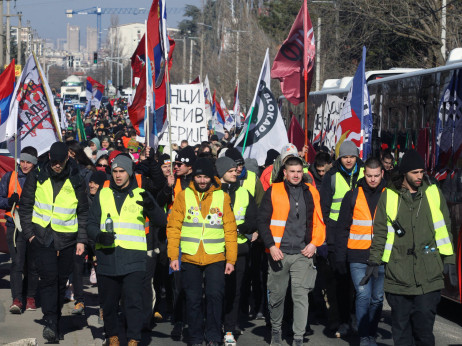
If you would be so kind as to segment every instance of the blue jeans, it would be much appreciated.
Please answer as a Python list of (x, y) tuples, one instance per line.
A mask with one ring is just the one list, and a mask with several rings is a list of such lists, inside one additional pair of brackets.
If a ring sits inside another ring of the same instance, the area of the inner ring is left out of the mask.
[(360, 337), (376, 336), (377, 329), (381, 314), (383, 305), (384, 293), (383, 287), (384, 283), (384, 274), (385, 270), (383, 265), (379, 267), (379, 274), (377, 278), (372, 276), (367, 284), (362, 286), (358, 285), (365, 275), (367, 267), (367, 264), (359, 263), (350, 263), (350, 268), (352, 280), (356, 291), (356, 297), (355, 301), (356, 311), (356, 315), (358, 326), (358, 333)]

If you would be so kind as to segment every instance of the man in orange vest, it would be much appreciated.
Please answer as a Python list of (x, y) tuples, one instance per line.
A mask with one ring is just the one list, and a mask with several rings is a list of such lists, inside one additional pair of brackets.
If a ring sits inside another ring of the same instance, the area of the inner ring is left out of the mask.
[(29, 146), (21, 149), (20, 160), (18, 171), (7, 172), (0, 181), (0, 208), (6, 210), (7, 243), (12, 262), (10, 272), (10, 282), (13, 302), (9, 309), (12, 314), (20, 314), (23, 310), (23, 274), (24, 264), (27, 258), (27, 284), (28, 282), (25, 311), (36, 311), (35, 297), (38, 285), (38, 273), (35, 264), (31, 255), (30, 245), (23, 236), (23, 233), (16, 229), (11, 210), (14, 204), (18, 205), (23, 186), (27, 176), (34, 168), (37, 163), (37, 150), (33, 147)]
[(292, 157), (285, 160), (283, 172), (285, 181), (279, 183), (275, 183), (266, 191), (259, 209), (258, 222), (259, 233), (269, 253), (268, 287), (268, 305), (272, 327), (272, 338), (271, 345), (278, 346), (282, 345), (281, 328), (284, 309), (284, 302), (289, 281), (291, 281), (291, 285), (293, 305), (293, 321), (294, 345), (302, 346), (308, 314), (308, 292), (313, 289), (316, 277), (316, 269), (313, 263), (313, 258), (317, 247), (322, 245), (325, 239), (325, 226), (322, 216), (319, 199), (319, 194), (313, 186), (303, 181), (303, 161), (297, 157)]
[(364, 178), (359, 180), (356, 188), (346, 193), (341, 205), (337, 226), (335, 247), (336, 263), (336, 270), (343, 275), (347, 274), (347, 263), (349, 264), (351, 276), (356, 292), (355, 304), (358, 332), (360, 339), (360, 346), (376, 346), (376, 336), (378, 324), (381, 314), (383, 303), (384, 265), (379, 266), (377, 276), (371, 278), (366, 285), (360, 285), (361, 280), (365, 276), (368, 265), (369, 254), (373, 236), (373, 222), (377, 205), (386, 183), (383, 177), (384, 172), (380, 162), (377, 158), (369, 158), (365, 163)]

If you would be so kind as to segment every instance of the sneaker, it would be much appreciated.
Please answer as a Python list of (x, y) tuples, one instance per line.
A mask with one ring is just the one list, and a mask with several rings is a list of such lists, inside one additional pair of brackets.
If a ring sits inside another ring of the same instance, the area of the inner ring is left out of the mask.
[(133, 339), (131, 339), (130, 341), (129, 339), (128, 346), (137, 346), (139, 342)]
[(236, 326), (234, 329), (234, 330), (233, 334), (236, 335), (243, 335), (244, 332), (243, 331), (239, 326)]
[(74, 301), (74, 296), (71, 284), (66, 290), (65, 295), (65, 300), (70, 301)]
[(264, 320), (265, 318), (263, 313), (262, 312), (258, 312), (255, 318), (257, 320)]
[(92, 268), (91, 270), (90, 279), (90, 283), (94, 285), (97, 284), (97, 280), (95, 268)]
[(26, 311), (36, 311), (37, 308), (36, 307), (35, 299), (32, 297), (27, 297), (26, 306)]
[(59, 342), (59, 340), (57, 336), (57, 334), (50, 326), (46, 325), (43, 330), (43, 338), (49, 342), (50, 343), (54, 343)]
[(82, 315), (84, 313), (84, 309), (85, 307), (83, 302), (77, 302), (79, 303), (75, 304), (73, 311), (72, 309), (72, 314), (75, 315)]
[(369, 336), (369, 346), (377, 346), (376, 337), (374, 336)]
[(154, 320), (157, 322), (161, 322), (163, 321), (163, 317), (161, 313), (157, 312), (155, 312), (154, 315)]
[(347, 336), (350, 332), (350, 328), (349, 324), (345, 323), (342, 323), (339, 327), (336, 333), (335, 334), (337, 338), (339, 338)]
[(178, 341), (181, 339), (183, 327), (183, 323), (181, 322), (176, 322), (171, 332), (171, 336), (174, 340)]
[(232, 332), (226, 332), (224, 338), (224, 346), (236, 346), (236, 341), (234, 337)]
[(22, 312), (23, 305), (19, 299), (14, 299), (12, 304), (9, 309), (10, 313), (15, 314), (21, 314)]
[(120, 346), (120, 342), (118, 336), (113, 336), (109, 337), (109, 342), (106, 344), (109, 346)]
[(370, 343), (369, 337), (360, 337), (360, 341), (359, 346), (368, 346), (372, 345)]
[(282, 346), (282, 342), (281, 333), (280, 331), (272, 331), (271, 344), (269, 345), (274, 346)]
[(293, 346), (303, 346), (303, 339), (294, 339)]
[(98, 320), (98, 324), (103, 325), (104, 325), (103, 314), (103, 310), (101, 307), (99, 310)]

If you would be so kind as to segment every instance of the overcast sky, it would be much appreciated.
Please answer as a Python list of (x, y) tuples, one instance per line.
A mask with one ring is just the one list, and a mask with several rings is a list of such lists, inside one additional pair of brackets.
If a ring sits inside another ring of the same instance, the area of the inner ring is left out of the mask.
[[(67, 18), (65, 13), (66, 9), (80, 10), (93, 7), (110, 8), (145, 8), (149, 9), (152, 3), (152, 0), (46, 0), (18, 0), (15, 2), (10, 0), (10, 13), (14, 14), (18, 12), (22, 12), (22, 25), (26, 25), (29, 20), (31, 27), (35, 29), (41, 38), (51, 38), (56, 43), (56, 38), (66, 38), (66, 27), (67, 23), (80, 26), (81, 38), (81, 44), (86, 45), (86, 26), (96, 27), (96, 15), (74, 15), (73, 18)], [(184, 5), (191, 4), (201, 6), (201, 0), (167, 0), (167, 21), (169, 27), (176, 27), (179, 21), (183, 20)], [(119, 15), (119, 22), (122, 24), (138, 22), (143, 22), (147, 17), (147, 13), (139, 15)], [(102, 21), (103, 37), (105, 36), (106, 30), (110, 24), (110, 19), (111, 15), (102, 15)], [(17, 18), (12, 16), (11, 25), (17, 25)], [(3, 1), (4, 7), (4, 14), (6, 14), (7, 1)]]

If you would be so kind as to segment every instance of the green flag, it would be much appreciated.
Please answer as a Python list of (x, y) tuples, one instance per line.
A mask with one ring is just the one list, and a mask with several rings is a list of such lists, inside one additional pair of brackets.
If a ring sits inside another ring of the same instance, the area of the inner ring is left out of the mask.
[(85, 132), (84, 125), (81, 115), (80, 109), (78, 108), (77, 107), (76, 114), (76, 125), (78, 140), (80, 142), (86, 141), (87, 140)]

